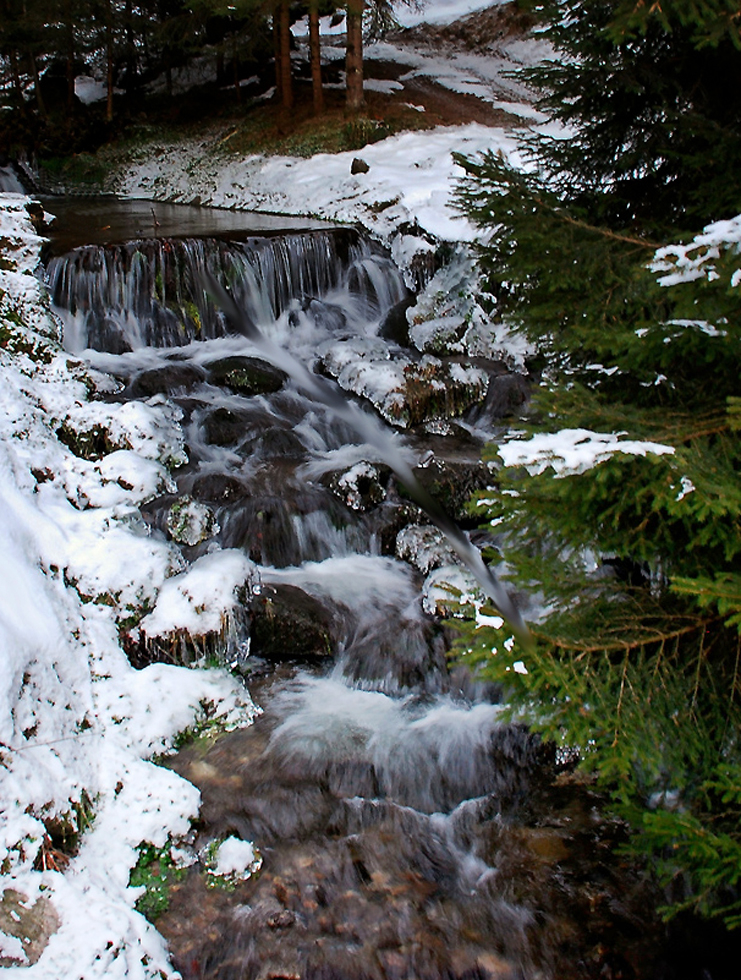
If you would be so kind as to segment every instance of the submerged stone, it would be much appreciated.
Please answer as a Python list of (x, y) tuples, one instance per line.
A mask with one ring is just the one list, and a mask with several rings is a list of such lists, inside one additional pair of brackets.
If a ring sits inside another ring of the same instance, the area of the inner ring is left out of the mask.
[(254, 357), (233, 356), (208, 363), (205, 367), (211, 382), (218, 385), (224, 385), (236, 392), (246, 396), (271, 393), (279, 390), (288, 378), (284, 372), (265, 361)]

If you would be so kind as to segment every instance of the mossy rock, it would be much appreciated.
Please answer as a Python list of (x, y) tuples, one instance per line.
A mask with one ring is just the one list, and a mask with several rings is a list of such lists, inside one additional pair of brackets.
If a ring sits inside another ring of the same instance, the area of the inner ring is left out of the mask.
[(136, 909), (150, 921), (153, 922), (169, 909), (170, 889), (185, 877), (186, 870), (176, 867), (171, 857), (169, 847), (158, 849), (148, 843), (142, 843), (139, 848), (139, 857), (136, 865), (131, 873), (129, 885), (133, 887), (144, 886), (145, 890), (136, 901)]
[(70, 449), (73, 454), (79, 458), (93, 461), (98, 460), (119, 449), (128, 447), (114, 442), (109, 432), (104, 426), (94, 425), (90, 429), (82, 430), (75, 429), (65, 420), (56, 430), (56, 434), (59, 440)]
[(212, 362), (206, 366), (211, 383), (223, 385), (240, 394), (249, 395), (269, 394), (280, 390), (287, 379), (286, 373), (259, 358), (235, 356)]

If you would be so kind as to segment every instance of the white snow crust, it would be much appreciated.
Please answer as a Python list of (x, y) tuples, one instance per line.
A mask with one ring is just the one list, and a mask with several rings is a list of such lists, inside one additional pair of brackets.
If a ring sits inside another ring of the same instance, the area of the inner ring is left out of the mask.
[(584, 429), (563, 429), (556, 433), (539, 433), (527, 440), (513, 439), (499, 446), (498, 453), (506, 466), (522, 466), (532, 475), (541, 474), (550, 466), (557, 478), (583, 473), (617, 453), (645, 456), (648, 452), (656, 455), (673, 454), (675, 450), (672, 446), (645, 441), (622, 439), (623, 433), (600, 433)]
[[(127, 884), (142, 841), (159, 846), (187, 832), (200, 803), (197, 788), (150, 760), (169, 749), (175, 735), (208, 713), (227, 724), (248, 723), (256, 710), (242, 686), (224, 672), (155, 664), (135, 672), (118, 644), (117, 620), (159, 596), (183, 563), (171, 546), (148, 536), (137, 507), (170, 483), (169, 468), (183, 443), (175, 411), (160, 398), (143, 405), (105, 405), (87, 400), (92, 378), (60, 349), (43, 289), (35, 274), (41, 241), (33, 231), (22, 196), (0, 194), (0, 235), (7, 241), (0, 276), (0, 327), (12, 326), (9, 342), (0, 349), (0, 547), (4, 582), (0, 594), (0, 840), (1, 890), (13, 888), (30, 908), (43, 892), (59, 921), (38, 961), (29, 964), (22, 935), (0, 934), (0, 948), (7, 975), (37, 980), (175, 977), (163, 940), (133, 906), (139, 892)], [(44, 819), (75, 818), (75, 805), (86, 804), (93, 820), (67, 865), (49, 849)], [(63, 422), (74, 432), (104, 425), (117, 448), (95, 462), (75, 456), (56, 436)], [(208, 595), (214, 611), (229, 609), (236, 572), (223, 569)]]

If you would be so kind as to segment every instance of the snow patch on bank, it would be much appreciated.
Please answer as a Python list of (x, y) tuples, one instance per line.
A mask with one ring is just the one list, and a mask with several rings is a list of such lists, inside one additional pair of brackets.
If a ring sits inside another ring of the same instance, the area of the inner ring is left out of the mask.
[[(48, 943), (31, 957), (22, 927), (5, 926), (0, 942), (6, 973), (32, 980), (175, 977), (161, 936), (133, 907), (138, 893), (127, 884), (142, 840), (159, 846), (187, 831), (199, 805), (199, 792), (182, 778), (150, 762), (153, 755), (169, 750), (176, 734), (206, 716), (227, 725), (249, 722), (256, 709), (241, 686), (223, 671), (191, 670), (157, 663), (135, 672), (120, 649), (117, 622), (153, 600), (183, 563), (170, 546), (149, 536), (137, 506), (168, 483), (177, 419), (163, 399), (144, 406), (103, 405), (87, 400), (95, 379), (58, 347), (57, 330), (36, 272), (41, 241), (33, 232), (22, 197), (0, 194), (0, 234), (5, 239), (0, 281), (0, 498), (0, 537), (4, 575), (0, 599), (0, 854), (3, 895), (11, 889), (22, 897), (23, 909), (47, 909)], [(69, 444), (94, 425), (105, 425), (116, 446), (99, 458), (76, 455), (57, 435), (65, 427)], [(62, 819), (81, 831), (78, 853), (61, 854), (53, 848), (46, 827)]]
[[(475, 242), (480, 232), (453, 207), (451, 196), (457, 181), (465, 173), (453, 160), (452, 152), (474, 155), (492, 149), (499, 150), (516, 165), (522, 165), (516, 136), (504, 130), (473, 124), (460, 127), (443, 127), (423, 132), (404, 133), (354, 151), (335, 154), (318, 154), (308, 159), (253, 156), (242, 158), (214, 155), (215, 147), (207, 142), (162, 144), (152, 148), (147, 160), (130, 165), (116, 180), (113, 189), (124, 197), (165, 199), (177, 203), (189, 203), (198, 198), (201, 204), (240, 210), (254, 210), (291, 215), (320, 216), (327, 220), (360, 224), (377, 239), (390, 243), (401, 225), (414, 226), (440, 241)], [(368, 173), (352, 175), (351, 163), (359, 155), (369, 166)]]

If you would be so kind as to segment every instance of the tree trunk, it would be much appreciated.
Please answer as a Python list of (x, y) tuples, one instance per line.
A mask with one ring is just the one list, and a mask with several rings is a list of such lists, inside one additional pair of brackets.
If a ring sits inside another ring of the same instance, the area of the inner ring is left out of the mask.
[(324, 106), (321, 71), (321, 48), (319, 26), (319, 19), (318, 0), (310, 0), (309, 13), (309, 24), (310, 56), (312, 80), (313, 104), (314, 115), (318, 115), (322, 113)]
[(364, 104), (363, 91), (363, 47), (362, 26), (363, 12), (365, 5), (364, 0), (348, 0), (347, 5), (346, 77), (346, 108), (349, 113), (356, 113), (361, 110)]
[(18, 55), (15, 50), (11, 50), (8, 57), (10, 62), (13, 87), (20, 113), (25, 119), (27, 116), (27, 109), (18, 62)]
[(237, 105), (241, 105), (242, 101), (240, 79), (240, 68), (236, 32), (232, 35), (232, 57), (233, 79)]
[(28, 60), (34, 82), (34, 91), (39, 115), (42, 120), (46, 121), (48, 116), (40, 85), (40, 80), (38, 72), (38, 68), (35, 57), (32, 53), (29, 53)]
[(75, 106), (75, 38), (71, 0), (66, 0), (65, 7), (65, 12), (67, 39), (67, 52), (66, 65), (67, 87), (67, 102), (68, 124), (71, 124), (71, 119)]
[(289, 0), (281, 0), (279, 12), (280, 49), (281, 104), (284, 108), (288, 109), (293, 107), (293, 95), (290, 50), (290, 15)]
[(107, 67), (106, 72), (106, 89), (107, 93), (106, 106), (106, 121), (110, 123), (113, 119), (114, 59), (113, 31), (111, 2), (108, 0), (106, 7), (106, 63)]
[(280, 26), (280, 18), (279, 11), (276, 9), (273, 14), (273, 45), (275, 69), (275, 82), (278, 98), (282, 103), (283, 92), (282, 88), (281, 51)]
[(126, 80), (125, 87), (127, 104), (131, 110), (136, 97), (138, 88), (138, 71), (134, 27), (134, 17), (132, 0), (126, 0), (125, 7), (126, 60)]

